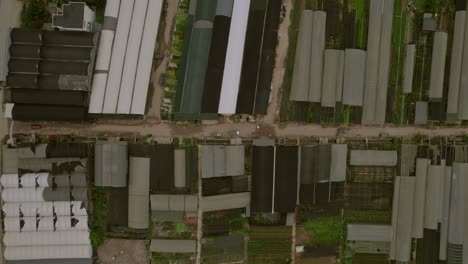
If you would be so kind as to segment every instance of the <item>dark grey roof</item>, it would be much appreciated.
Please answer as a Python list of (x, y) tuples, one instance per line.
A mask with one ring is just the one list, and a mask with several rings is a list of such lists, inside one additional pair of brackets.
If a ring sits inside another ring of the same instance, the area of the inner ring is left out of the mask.
[(418, 125), (423, 125), (427, 124), (428, 114), (428, 104), (427, 102), (419, 101), (417, 103), (416, 101), (415, 116), (415, 124)]
[(86, 115), (84, 107), (55, 106), (49, 105), (20, 105), (18, 104), (13, 107), (12, 115), (14, 120), (21, 121), (63, 121), (65, 122), (82, 121), (85, 119)]
[(61, 9), (63, 10), (61, 15), (53, 15), (53, 26), (68, 28), (76, 28), (78, 29), (83, 27), (83, 23), (85, 4), (84, 2), (75, 2), (77, 3), (63, 4)]
[(95, 185), (98, 186), (121, 187), (127, 187), (128, 155), (127, 142), (98, 142), (95, 147)]

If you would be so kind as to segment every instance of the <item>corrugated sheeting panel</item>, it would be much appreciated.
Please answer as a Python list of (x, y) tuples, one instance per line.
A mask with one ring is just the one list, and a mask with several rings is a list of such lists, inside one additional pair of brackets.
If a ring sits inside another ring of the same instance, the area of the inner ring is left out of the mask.
[(129, 227), (139, 229), (143, 229), (148, 228), (149, 208), (149, 187), (150, 165), (150, 158), (130, 158), (129, 175), (129, 198), (128, 196), (129, 202), (128, 223)]
[(448, 34), (445, 32), (435, 32), (434, 36), (434, 40), (432, 56), (431, 72), (429, 94), (429, 99), (441, 99), (443, 95), (443, 87), (445, 72), (445, 63), (447, 47), (447, 42)]
[(202, 157), (202, 178), (220, 177), (229, 176), (236, 176), (243, 175), (245, 172), (244, 164), (245, 160), (244, 147), (243, 145), (231, 145), (227, 146), (221, 145), (201, 145)]
[(300, 183), (303, 184), (312, 184), (315, 182), (316, 166), (316, 161), (318, 154), (318, 149), (317, 145), (313, 146), (303, 145), (305, 146), (301, 146), (301, 153), (300, 158), (301, 156), (300, 179)]
[(232, 209), (241, 208), (247, 208), (247, 212), (251, 211), (250, 210), (250, 192), (246, 192), (242, 193), (230, 194), (204, 197), (202, 199), (200, 202), (201, 211), (206, 212)]
[(34, 89), (38, 88), (38, 76), (40, 75), (34, 74), (16, 74), (12, 73), (7, 76), (7, 85), (12, 88), (29, 88)]
[(389, 151), (367, 150), (352, 150), (350, 156), (350, 165), (355, 166), (397, 166), (397, 151)]
[(0, 180), (0, 182), (3, 188), (19, 188), (19, 175), (17, 174), (2, 174)]
[(95, 46), (97, 39), (97, 34), (94, 32), (60, 31), (47, 31), (45, 29), (42, 33), (42, 38), (43, 44), (53, 46), (74, 46), (91, 47)]
[(126, 142), (119, 142), (111, 143), (97, 142), (95, 149), (95, 185), (98, 186), (123, 187), (127, 187), (127, 179), (126, 179), (128, 164), (128, 148)]
[(343, 96), (342, 101), (344, 105), (358, 106), (362, 106), (363, 102), (363, 97), (364, 85), (366, 66), (366, 51), (355, 49), (346, 49), (345, 52), (344, 78), (343, 85)]
[(337, 77), (339, 73), (339, 66), (340, 58), (342, 55), (342, 51), (338, 50), (328, 49), (324, 51), (323, 81), (322, 85), (321, 104), (322, 107), (335, 107), (336, 101), (336, 94), (338, 83), (339, 78)]
[(395, 187), (393, 201), (393, 211), (392, 224), (393, 230), (392, 245), (390, 253), (391, 259), (399, 261), (409, 261), (411, 256), (411, 226), (413, 215), (413, 211), (414, 195), (416, 179), (415, 177), (395, 177)]
[(134, 91), (138, 62), (138, 57), (140, 50), (145, 19), (145, 15), (148, 7), (148, 0), (140, 0), (135, 2), (134, 9), (130, 29), (126, 51), (125, 56), (125, 60), (122, 72), (122, 76), (118, 98), (117, 109), (117, 114), (131, 114), (132, 95)]
[(355, 224), (347, 224), (347, 241), (369, 241), (386, 242), (390, 242), (392, 238), (392, 226), (388, 225), (377, 225)]
[(224, 71), (218, 112), (222, 114), (233, 114), (236, 112), (237, 98), (239, 89), (242, 65), (247, 27), (250, 4), (250, 0), (243, 1), (235, 1), (233, 7), (230, 32), (228, 45), (226, 53), (225, 71)]
[(296, 146), (278, 146), (276, 149), (275, 174), (274, 208), (275, 212), (294, 212), (296, 207), (298, 187), (297, 185), (298, 157), (298, 152), (299, 148)]
[(378, 84), (376, 97), (375, 104), (375, 122), (381, 124), (385, 123), (386, 110), (387, 100), (388, 80), (390, 73), (390, 62), (391, 40), (392, 35), (393, 15), (394, 0), (385, 0), (383, 6), (381, 30), (380, 48), (379, 59), (379, 65)]
[(447, 257), (448, 262), (446, 263), (451, 264), (462, 264), (463, 252), (463, 245), (449, 244), (448, 245), (448, 259)]
[(443, 186), (445, 171), (444, 166), (429, 165), (428, 170), (427, 183), (426, 192), (425, 211), (424, 228), (436, 230), (438, 229), (438, 224), (441, 220), (441, 209), (443, 197)]
[(120, 10), (118, 18), (115, 40), (113, 44), (109, 71), (106, 85), (105, 94), (102, 112), (103, 113), (111, 114), (116, 113), (120, 86), (128, 40), (132, 16), (133, 12), (134, 0), (130, 0), (126, 1), (121, 1)]
[(428, 167), (430, 164), (430, 159), (419, 159), (419, 157), (416, 161), (416, 180), (413, 209), (414, 211), (412, 225), (412, 238), (422, 238), (423, 236), (424, 215), (426, 200), (426, 187), (427, 183)]
[(251, 199), (251, 210), (254, 212), (271, 212), (272, 208), (273, 186), (274, 155), (274, 147), (270, 146), (266, 147), (254, 146), (252, 153), (252, 175), (251, 184), (252, 188)]
[(10, 148), (9, 149), (6, 145), (2, 145), (2, 173), (10, 174), (11, 173), (17, 173), (18, 171), (18, 158), (16, 149)]
[(196, 251), (196, 245), (197, 241), (195, 240), (174, 240), (156, 239), (152, 239), (151, 242), (150, 248), (151, 252), (168, 253), (195, 253)]
[(406, 53), (404, 65), (403, 86), (403, 93), (412, 93), (413, 83), (414, 70), (415, 58), (416, 48), (415, 44), (411, 44), (406, 46)]
[(462, 64), (464, 43), (465, 23), (466, 15), (466, 11), (457, 11), (455, 14), (455, 21), (452, 46), (452, 50), (450, 66), (450, 71), (448, 95), (447, 110), (447, 114), (452, 114), (456, 115), (458, 112), (459, 101), (460, 85)]
[(145, 112), (146, 103), (152, 67), (153, 55), (156, 44), (157, 34), (159, 30), (160, 21), (163, 3), (163, 0), (149, 0), (147, 14), (153, 14), (146, 17), (145, 24), (139, 58), (135, 82), (135, 86), (133, 94), (131, 113), (136, 114), (143, 115)]
[(346, 171), (347, 153), (348, 147), (347, 149), (347, 144), (332, 144), (331, 147), (331, 153), (330, 176), (330, 181), (335, 182), (344, 182), (346, 178)]
[(244, 175), (245, 173), (245, 157), (244, 146), (242, 145), (231, 145), (226, 147), (226, 175), (229, 176), (235, 176)]
[(366, 124), (375, 120), (375, 108), (377, 92), (378, 80), (379, 63), (381, 31), (383, 2), (382, 0), (374, 0), (369, 2), (370, 3), (369, 16), (369, 25), (367, 45), (366, 71), (365, 80), (365, 86), (363, 103), (362, 122)]
[(465, 187), (467, 180), (468, 167), (468, 163), (453, 163), (452, 168), (452, 186), (450, 208), (449, 222), (449, 226), (448, 243), (452, 244), (461, 245), (463, 244), (464, 238), (465, 222), (466, 218), (464, 213), (466, 205), (466, 197), (465, 193), (466, 191)]
[(14, 247), (6, 247), (4, 254), (6, 260), (25, 260), (46, 259), (85, 258), (92, 258), (92, 245), (55, 245), (53, 246), (36, 246)]
[(177, 188), (182, 188), (186, 187), (186, 165), (185, 167), (186, 160), (185, 149), (178, 149), (174, 150), (174, 186)]
[(324, 51), (325, 47), (326, 29), (326, 13), (323, 11), (315, 11), (313, 16), (312, 33), (312, 42), (310, 62), (309, 85), (309, 94), (308, 101), (313, 102), (321, 102), (321, 94), (323, 73)]

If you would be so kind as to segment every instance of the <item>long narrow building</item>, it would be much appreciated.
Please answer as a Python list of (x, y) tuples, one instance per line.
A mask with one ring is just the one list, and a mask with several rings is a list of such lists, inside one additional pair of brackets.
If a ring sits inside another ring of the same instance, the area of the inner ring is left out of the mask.
[(103, 27), (101, 31), (100, 44), (99, 43), (98, 55), (96, 61), (92, 89), (92, 94), (89, 107), (89, 113), (101, 113), (104, 100), (110, 62), (115, 33), (117, 26), (117, 21), (120, 5), (120, 0), (107, 0), (104, 16)]
[(246, 0), (242, 1), (234, 1), (229, 39), (226, 55), (225, 69), (224, 71), (218, 113), (223, 114), (233, 114), (236, 112), (237, 98), (239, 90), (242, 66), (246, 35), (250, 4), (250, 0)]
[(447, 119), (450, 121), (454, 121), (458, 120), (458, 110), (459, 104), (458, 104), (460, 92), (460, 88), (461, 72), (463, 55), (464, 41), (465, 27), (466, 11), (457, 11), (455, 15), (455, 22), (453, 35), (452, 48), (451, 60), (450, 65), (450, 74), (448, 94), (447, 109)]

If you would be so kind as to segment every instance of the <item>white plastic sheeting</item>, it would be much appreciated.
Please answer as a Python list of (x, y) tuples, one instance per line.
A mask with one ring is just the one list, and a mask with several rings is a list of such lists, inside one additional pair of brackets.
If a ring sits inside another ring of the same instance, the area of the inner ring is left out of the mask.
[(3, 222), (4, 226), (4, 231), (7, 232), (20, 232), (20, 218), (18, 217), (6, 217)]
[(113, 114), (116, 113), (120, 86), (128, 39), (133, 11), (133, 8), (135, 0), (127, 0), (121, 2), (120, 9), (114, 43), (113, 44), (112, 53), (108, 78), (106, 85), (103, 109), (103, 113)]
[(135, 82), (138, 59), (144, 26), (146, 12), (148, 5), (148, 0), (140, 0), (135, 2), (130, 31), (125, 57), (125, 62), (122, 75), (122, 79), (120, 84), (120, 88), (117, 107), (117, 114), (130, 114), (132, 100), (132, 96)]
[(86, 245), (90, 244), (89, 231), (67, 231), (43, 232), (37, 231), (39, 232), (5, 232), (3, 240), (6, 247), (29, 246), (36, 246), (59, 245)]
[(83, 202), (77, 201), (73, 201), (71, 202), (72, 206), (72, 212), (74, 216), (86, 216), (87, 214), (86, 208), (83, 206)]
[(4, 189), (2, 192), (2, 200), (5, 202), (43, 202), (44, 200), (42, 193), (43, 195), (44, 188), (36, 188), (38, 189), (30, 188), (23, 188), (19, 189)]
[(48, 259), (61, 259), (84, 258), (92, 258), (92, 245), (52, 245), (50, 246), (35, 246), (13, 247), (8, 247), (5, 249), (4, 256), (6, 260), (25, 260)]
[[(336, 101), (336, 93), (339, 89), (338, 86), (343, 86), (338, 82), (342, 81), (342, 76), (343, 72), (340, 72), (340, 63), (344, 55), (344, 51), (340, 50), (331, 49), (327, 49), (324, 53), (323, 80), (322, 84), (321, 105), (323, 107), (335, 107)], [(341, 78), (338, 76), (341, 75)]]
[(133, 93), (131, 113), (133, 114), (144, 115), (145, 112), (146, 102), (152, 67), (153, 57), (159, 27), (162, 8), (163, 0), (149, 0), (147, 14), (152, 14), (146, 17), (145, 24), (139, 57), (134, 89)]
[[(91, 98), (90, 97), (89, 113), (101, 113), (102, 111), (109, 68), (112, 50), (114, 39), (115, 32), (107, 29), (102, 29), (100, 36), (100, 42), (96, 61), (95, 68), (96, 73), (94, 74)], [(109, 18), (113, 18), (117, 19), (119, 11), (120, 5), (120, 0), (107, 0), (104, 16)]]
[(69, 216), (59, 216), (56, 218), (55, 227), (57, 231), (65, 231), (70, 230), (72, 229), (71, 224), (71, 217)]
[(4, 213), (6, 217), (16, 217), (20, 216), (20, 209), (21, 203), (5, 203), (2, 208), (2, 210)]
[(19, 175), (17, 174), (3, 174), (0, 179), (0, 182), (3, 188), (18, 188), (19, 186)]
[[(44, 217), (36, 219), (38, 223), (37, 227), (37, 231), (55, 231), (54, 222), (54, 218), (52, 217)], [(25, 231), (24, 229), (21, 231)]]
[(234, 1), (228, 44), (224, 71), (218, 113), (223, 114), (234, 114), (236, 110), (237, 100), (239, 89), (242, 65), (245, 43), (248, 19), (250, 4), (250, 0), (244, 0), (242, 1)]
[(24, 188), (36, 188), (36, 186), (41, 187), (49, 187), (49, 181), (48, 183), (49, 173), (27, 173), (23, 175), (22, 175), (20, 179), (21, 185)]

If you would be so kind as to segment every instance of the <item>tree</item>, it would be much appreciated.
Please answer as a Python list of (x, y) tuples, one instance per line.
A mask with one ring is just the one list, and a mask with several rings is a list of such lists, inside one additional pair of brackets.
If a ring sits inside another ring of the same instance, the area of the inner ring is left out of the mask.
[(44, 23), (51, 21), (51, 15), (48, 11), (47, 6), (47, 2), (43, 0), (29, 0), (24, 2), (23, 9), (21, 15), (21, 28), (37, 29), (41, 29)]

